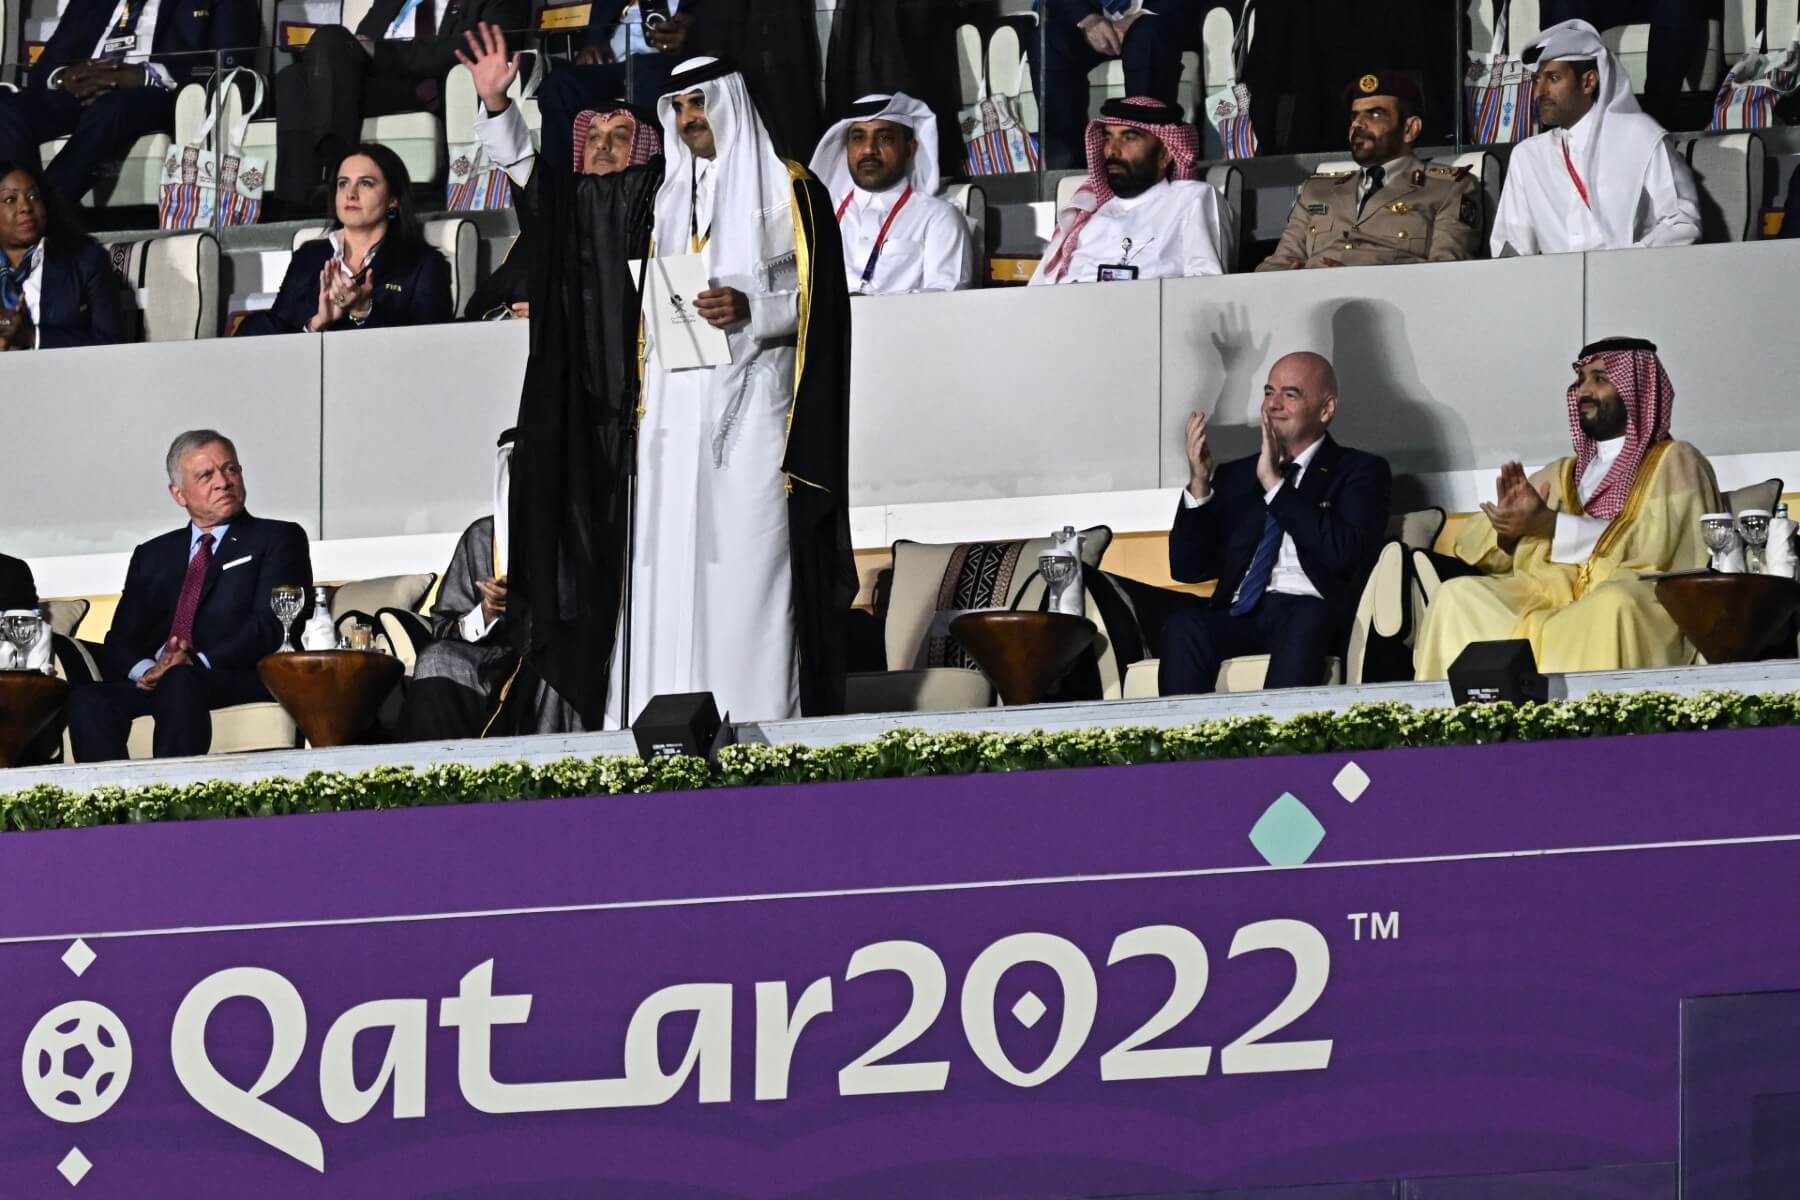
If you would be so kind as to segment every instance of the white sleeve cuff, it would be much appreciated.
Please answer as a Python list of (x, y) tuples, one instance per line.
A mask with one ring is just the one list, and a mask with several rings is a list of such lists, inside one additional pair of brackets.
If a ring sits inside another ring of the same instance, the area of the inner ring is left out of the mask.
[(759, 342), (775, 341), (797, 335), (799, 325), (797, 293), (781, 292), (782, 293), (751, 294), (747, 297), (751, 313), (750, 334)]
[(1196, 499), (1188, 489), (1183, 487), (1180, 492), (1183, 509), (1193, 509), (1203, 507), (1211, 502), (1214, 497), (1214, 493), (1209, 491), (1206, 497)]
[(149, 670), (155, 665), (155, 661), (149, 658), (140, 660), (129, 669), (128, 679), (133, 682), (137, 681)]
[(498, 114), (490, 114), (478, 98), (474, 123), (475, 134), (491, 160), (501, 165), (513, 181), (523, 187), (529, 179), (535, 165), (536, 153), (531, 143), (530, 132), (519, 105), (513, 102)]
[(1552, 541), (1551, 559), (1555, 562), (1570, 565), (1585, 563), (1591, 556), (1600, 538), (1611, 522), (1597, 518), (1560, 513), (1556, 517), (1555, 531)]
[(487, 636), (497, 622), (485, 620), (482, 607), (478, 605), (463, 618), (460, 624), (460, 632), (466, 642), (477, 643)]

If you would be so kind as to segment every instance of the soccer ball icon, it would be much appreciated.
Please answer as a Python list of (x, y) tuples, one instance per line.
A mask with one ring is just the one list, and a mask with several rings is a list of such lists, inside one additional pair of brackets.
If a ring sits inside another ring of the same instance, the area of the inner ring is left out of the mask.
[(39, 1019), (26, 1039), (21, 1066), (24, 1085), (29, 1098), (43, 1114), (63, 1123), (80, 1123), (92, 1120), (107, 1112), (121, 1096), (129, 1079), (132, 1057), (130, 1039), (121, 1019), (106, 1006), (90, 1001), (72, 1001), (59, 1005)]

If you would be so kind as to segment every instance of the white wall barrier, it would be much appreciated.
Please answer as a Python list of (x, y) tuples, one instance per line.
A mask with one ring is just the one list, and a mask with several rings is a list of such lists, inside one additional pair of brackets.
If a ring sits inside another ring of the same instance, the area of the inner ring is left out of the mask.
[[(1214, 413), (1220, 453), (1247, 453), (1255, 444), (1255, 406), (1270, 363), (1288, 350), (1315, 349), (1333, 358), (1343, 382), (1342, 441), (1387, 455), (1406, 480), (1397, 497), (1471, 508), (1479, 481), (1509, 457), (1538, 464), (1567, 451), (1563, 396), (1573, 355), (1588, 338), (1631, 333), (1658, 341), (1678, 392), (1675, 431), (1717, 457), (1742, 456), (1737, 472), (1785, 473), (1770, 453), (1800, 451), (1790, 394), (1800, 371), (1800, 340), (1785, 334), (1786, 282), (1800, 275), (1800, 240), (1596, 255), (860, 300), (855, 303), (851, 469), (858, 544), (962, 529), (990, 537), (1085, 517), (1151, 529), (1167, 520), (1169, 489), (1185, 480), (1181, 427), (1195, 406)], [(301, 521), (315, 537), (333, 540), (455, 534), (489, 506), (493, 437), (515, 417), (529, 329), (510, 322), (238, 341), (212, 341), (7, 355), (0, 363), (0, 408), (4, 408), (0, 549), (32, 558), (119, 553), (179, 516), (162, 497), (161, 453), (176, 431), (213, 425), (239, 439), (255, 511)]]

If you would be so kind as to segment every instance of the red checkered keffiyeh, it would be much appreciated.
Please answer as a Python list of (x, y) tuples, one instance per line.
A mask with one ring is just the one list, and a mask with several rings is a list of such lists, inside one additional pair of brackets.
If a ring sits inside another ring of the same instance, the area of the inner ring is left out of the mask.
[[(1572, 365), (1577, 372), (1597, 359), (1602, 362), (1609, 378), (1623, 400), (1627, 422), (1624, 445), (1600, 485), (1582, 506), (1588, 515), (1612, 521), (1622, 511), (1638, 471), (1650, 447), (1670, 437), (1674, 389), (1654, 350), (1624, 349), (1589, 353)], [(1580, 429), (1579, 383), (1572, 383), (1567, 393), (1569, 419), (1576, 460), (1574, 478), (1578, 482), (1597, 454), (1596, 442)]]
[(1106, 125), (1124, 125), (1143, 130), (1159, 138), (1173, 158), (1172, 179), (1191, 180), (1201, 144), (1195, 126), (1179, 121), (1157, 123), (1131, 118), (1130, 110), (1137, 109), (1163, 116), (1170, 112), (1169, 106), (1154, 98), (1134, 97), (1107, 103), (1100, 118), (1090, 121), (1086, 130), (1087, 182), (1077, 191), (1069, 207), (1059, 214), (1057, 231), (1043, 268), (1047, 279), (1057, 282), (1067, 270), (1078, 244), (1080, 232), (1099, 209), (1115, 198), (1106, 174), (1104, 150)]
[(586, 145), (592, 131), (592, 123), (597, 119), (623, 114), (634, 121), (634, 132), (628, 167), (642, 166), (663, 153), (661, 129), (654, 123), (643, 119), (628, 107), (622, 105), (604, 110), (585, 110), (578, 114), (573, 131), (573, 170), (578, 174), (583, 171)]

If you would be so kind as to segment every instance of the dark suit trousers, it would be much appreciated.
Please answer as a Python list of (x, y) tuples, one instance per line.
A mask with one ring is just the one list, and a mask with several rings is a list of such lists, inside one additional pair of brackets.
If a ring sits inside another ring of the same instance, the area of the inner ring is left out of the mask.
[[(1048, 169), (1085, 167), (1084, 135), (1089, 113), (1088, 71), (1107, 60), (1091, 46), (1077, 23), (1092, 11), (1077, 0), (1046, 0), (1043, 22), (1041, 66), (1035, 85), (1043, 114)], [(1121, 54), (1128, 96), (1151, 96), (1169, 103), (1176, 102), (1182, 67), (1181, 54), (1199, 41), (1199, 6), (1192, 0), (1165, 0), (1155, 6), (1157, 15), (1144, 17), (1135, 22), (1124, 39)], [(1029, 46), (1032, 62), (1038, 64), (1037, 46)]]
[(120, 161), (138, 138), (151, 133), (173, 131), (175, 93), (148, 86), (108, 93), (85, 108), (68, 93), (33, 86), (17, 93), (0, 92), (0, 160), (38, 164), (40, 142), (66, 136), (70, 139), (45, 171), (48, 181), (70, 205), (77, 205), (92, 187), (101, 165)]
[(82, 763), (126, 758), (130, 725), (135, 718), (148, 715), (155, 719), (153, 751), (156, 758), (195, 756), (207, 753), (212, 741), (211, 709), (271, 699), (254, 670), (209, 669), (195, 664), (170, 669), (153, 689), (146, 691), (130, 681), (108, 681), (84, 685), (71, 690), (66, 707), (69, 733), (75, 760)]
[(282, 69), (276, 76), (278, 159), (277, 195), (287, 204), (301, 206), (320, 198), (319, 190), (347, 152), (359, 143), (363, 118), (428, 108), (418, 94), (419, 78), (400, 69), (380, 48), (372, 58), (351, 32), (337, 25), (319, 28), (296, 63)]
[(1159, 672), (1160, 692), (1163, 696), (1212, 693), (1221, 663), (1233, 657), (1266, 654), (1271, 656), (1264, 688), (1316, 686), (1325, 682), (1325, 660), (1330, 656), (1338, 624), (1326, 603), (1319, 598), (1268, 592), (1250, 613), (1236, 618), (1225, 608), (1186, 609), (1172, 614), (1165, 625)]

